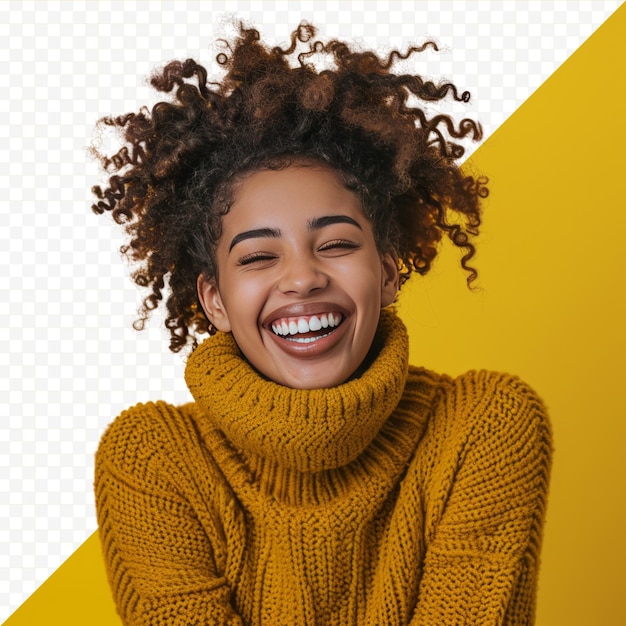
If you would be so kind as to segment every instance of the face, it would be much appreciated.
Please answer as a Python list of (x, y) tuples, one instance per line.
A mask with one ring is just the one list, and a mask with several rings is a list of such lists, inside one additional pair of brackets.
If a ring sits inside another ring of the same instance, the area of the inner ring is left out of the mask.
[(199, 298), (207, 315), (219, 331), (232, 332), (239, 347), (250, 363), (265, 377), (285, 386), (306, 389), (332, 387), (347, 381), (364, 361), (372, 344), (381, 308), (393, 302), (398, 286), (398, 271), (393, 256), (378, 253), (370, 221), (364, 215), (358, 197), (343, 186), (334, 171), (320, 166), (291, 166), (280, 171), (262, 170), (248, 175), (238, 187), (230, 211), (223, 217), (221, 238), (216, 250), (218, 278), (213, 280), (198, 279)]

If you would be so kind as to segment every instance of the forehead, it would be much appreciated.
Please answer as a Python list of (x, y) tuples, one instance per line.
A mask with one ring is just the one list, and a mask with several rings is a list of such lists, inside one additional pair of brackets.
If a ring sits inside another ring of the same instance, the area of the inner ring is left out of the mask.
[(225, 229), (243, 220), (256, 223), (272, 221), (274, 225), (328, 215), (345, 214), (355, 218), (364, 218), (360, 200), (354, 192), (346, 188), (337, 172), (332, 169), (317, 165), (294, 165), (278, 170), (262, 170), (246, 175), (234, 190), (232, 203), (229, 212), (224, 216), (223, 225)]

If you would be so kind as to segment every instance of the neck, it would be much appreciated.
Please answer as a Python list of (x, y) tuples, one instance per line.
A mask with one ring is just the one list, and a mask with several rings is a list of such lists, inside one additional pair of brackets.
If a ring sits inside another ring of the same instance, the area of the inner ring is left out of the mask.
[(343, 467), (356, 460), (373, 441), (401, 399), (408, 370), (408, 338), (403, 324), (393, 313), (383, 310), (372, 353), (372, 363), (358, 376), (334, 388), (305, 390), (288, 388), (262, 378), (243, 358), (230, 334), (219, 334), (203, 343), (190, 357), (186, 371), (187, 383), (207, 422), (224, 436), (228, 443), (260, 467), (268, 464), (283, 469), (311, 473)]

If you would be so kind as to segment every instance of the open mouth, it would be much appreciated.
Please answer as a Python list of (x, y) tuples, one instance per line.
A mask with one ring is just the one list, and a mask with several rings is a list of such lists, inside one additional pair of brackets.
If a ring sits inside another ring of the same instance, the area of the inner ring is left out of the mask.
[(271, 329), (275, 335), (292, 342), (299, 343), (310, 343), (323, 338), (331, 334), (344, 320), (343, 314), (338, 312), (329, 312), (308, 316), (304, 316), (281, 318), (273, 321), (271, 325)]

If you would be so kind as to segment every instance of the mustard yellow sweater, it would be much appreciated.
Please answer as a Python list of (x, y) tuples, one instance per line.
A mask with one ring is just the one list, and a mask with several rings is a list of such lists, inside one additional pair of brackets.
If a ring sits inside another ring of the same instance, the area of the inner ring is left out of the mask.
[(242, 358), (230, 335), (219, 334), (199, 346), (187, 362), (186, 379), (196, 402), (178, 407), (162, 403), (138, 405), (121, 414), (104, 434), (96, 457), (96, 499), (104, 559), (120, 616), (126, 625), (393, 626), (520, 625), (533, 623), (540, 543), (550, 465), (551, 433), (541, 402), (522, 381), (507, 375), (474, 371), (455, 379), (409, 366), (406, 328), (392, 313), (383, 313), (376, 341), (382, 346), (376, 360), (360, 378), (328, 390), (293, 390), (262, 379)]

